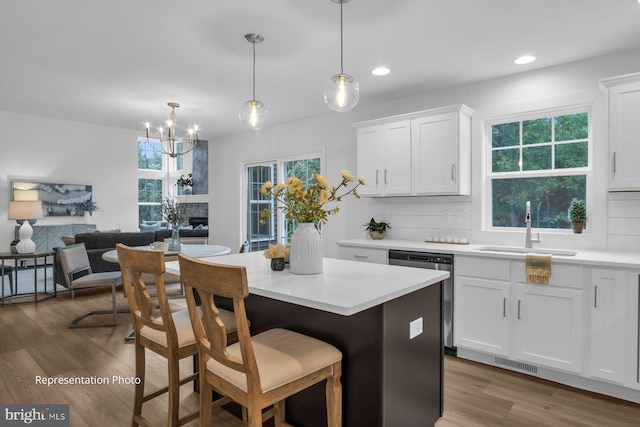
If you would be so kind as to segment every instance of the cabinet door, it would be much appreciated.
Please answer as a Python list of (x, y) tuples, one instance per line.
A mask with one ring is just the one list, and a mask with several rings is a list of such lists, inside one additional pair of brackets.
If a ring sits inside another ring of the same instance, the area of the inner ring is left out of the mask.
[(516, 358), (537, 364), (579, 373), (581, 369), (582, 317), (581, 313), (582, 307), (581, 301), (582, 291), (578, 290), (534, 285), (516, 284), (515, 289), (515, 301), (514, 301), (516, 353)]
[(637, 167), (637, 163), (640, 158), (640, 118), (640, 82), (611, 87), (609, 93), (609, 143), (610, 159), (609, 190), (640, 190), (640, 168)]
[(389, 195), (407, 195), (411, 194), (411, 129), (410, 120), (383, 125), (383, 138), (382, 151), (383, 167), (382, 178), (384, 185), (384, 194)]
[(604, 269), (593, 269), (589, 292), (590, 316), (590, 349), (591, 359), (590, 374), (594, 377), (617, 382), (623, 382), (624, 376), (625, 314), (626, 275), (624, 271)]
[[(412, 121), (413, 178), (413, 190), (415, 194), (461, 194), (461, 170), (471, 165), (460, 165), (460, 133), (458, 113), (449, 113), (416, 119)], [(465, 194), (469, 194), (469, 185), (465, 185)]]
[(454, 288), (455, 314), (455, 345), (471, 349), (487, 352), (498, 355), (508, 356), (509, 350), (509, 283), (485, 279), (480, 279), (463, 276), (457, 276)]
[(365, 185), (358, 188), (359, 195), (381, 195), (384, 188), (381, 173), (383, 173), (382, 158), (382, 126), (370, 126), (372, 127), (361, 128), (357, 130), (357, 175), (365, 181)]

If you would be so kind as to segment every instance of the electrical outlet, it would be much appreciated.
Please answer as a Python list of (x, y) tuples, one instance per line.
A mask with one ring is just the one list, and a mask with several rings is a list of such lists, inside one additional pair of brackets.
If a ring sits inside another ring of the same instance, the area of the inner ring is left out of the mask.
[(423, 318), (421, 317), (409, 323), (409, 339), (412, 339), (422, 334), (423, 330)]

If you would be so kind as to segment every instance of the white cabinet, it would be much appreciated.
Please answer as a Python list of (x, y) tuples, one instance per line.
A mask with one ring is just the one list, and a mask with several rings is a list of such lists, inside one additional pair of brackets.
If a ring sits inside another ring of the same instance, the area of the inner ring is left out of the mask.
[(448, 107), (391, 117), (353, 124), (357, 129), (357, 175), (366, 181), (366, 185), (359, 189), (359, 194), (366, 196), (450, 195), (470, 194), (471, 124), (471, 116), (474, 111), (463, 105)]
[(581, 369), (582, 317), (582, 291), (541, 285), (515, 284), (515, 335), (516, 345), (515, 356), (519, 359), (537, 364), (579, 373)]
[(601, 84), (608, 89), (609, 115), (609, 191), (621, 191), (640, 190), (640, 168), (636, 167), (640, 154), (640, 114), (640, 73), (601, 80)]
[(338, 255), (340, 259), (383, 264), (388, 264), (388, 250), (386, 249), (370, 248), (347, 246), (340, 245), (338, 251)]
[(411, 158), (411, 143), (410, 120), (399, 121), (357, 129), (357, 147), (358, 157), (357, 161), (358, 175), (367, 183), (358, 190), (359, 194), (376, 196), (393, 195), (409, 195), (411, 191), (411, 171), (408, 166)]
[(412, 167), (413, 195), (469, 195), (471, 188), (470, 172), (471, 168), (471, 111), (464, 107), (460, 111), (456, 111), (432, 115), (412, 120)]
[(503, 282), (495, 280), (474, 278), (462, 276), (457, 276), (455, 284), (455, 298), (456, 306), (454, 310), (455, 316), (455, 341), (456, 345), (493, 354), (507, 356), (509, 355), (509, 315), (508, 311), (509, 291), (510, 286), (508, 282)]
[(623, 382), (624, 376), (625, 312), (626, 274), (623, 270), (600, 269), (592, 269), (589, 287), (590, 337), (590, 351), (591, 359), (589, 372), (591, 376), (615, 382)]
[(583, 268), (576, 266), (552, 265), (552, 279), (549, 285), (525, 284), (525, 263), (521, 261), (476, 257), (456, 257), (455, 298), (456, 339), (455, 344), (459, 347), (505, 357), (511, 360), (529, 362), (537, 365), (579, 373), (581, 369), (582, 348)]
[(509, 261), (491, 258), (456, 256), (455, 261), (454, 302), (454, 345), (493, 354), (509, 356), (509, 341), (510, 321), (509, 317), (510, 269)]

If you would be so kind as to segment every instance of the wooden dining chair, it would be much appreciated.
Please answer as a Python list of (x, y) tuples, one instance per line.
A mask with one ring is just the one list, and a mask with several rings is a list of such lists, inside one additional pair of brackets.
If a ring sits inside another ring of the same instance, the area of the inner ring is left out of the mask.
[[(188, 310), (197, 343), (200, 360), (200, 426), (211, 426), (213, 405), (212, 390), (236, 402), (243, 407), (244, 426), (261, 427), (264, 420), (273, 417), (276, 427), (290, 425), (285, 422), (285, 398), (286, 398), (326, 379), (326, 398), (328, 425), (332, 427), (341, 426), (342, 419), (341, 352), (333, 346), (317, 339), (284, 329), (272, 329), (251, 337), (247, 320), (244, 301), (249, 294), (245, 267), (210, 263), (180, 253), (179, 257), (181, 276), (186, 288)], [(229, 345), (226, 337), (227, 321), (215, 305), (214, 296), (232, 298), (239, 342)], [(199, 294), (201, 301), (200, 311), (196, 305), (193, 289)]]
[[(143, 403), (168, 392), (168, 425), (173, 427), (184, 424), (197, 418), (198, 411), (179, 418), (180, 386), (198, 378), (198, 373), (193, 373), (181, 379), (179, 361), (183, 358), (197, 354), (197, 347), (187, 310), (182, 310), (172, 313), (164, 284), (165, 258), (163, 251), (131, 248), (122, 244), (117, 244), (118, 259), (121, 267), (125, 291), (134, 320), (135, 362), (135, 374), (140, 380), (135, 386), (132, 426), (149, 425), (149, 421), (142, 414)], [(146, 348), (166, 358), (168, 366), (168, 386), (145, 395), (145, 354)], [(233, 313), (222, 310), (220, 316), (230, 323), (229, 332), (235, 336), (235, 322)], [(153, 302), (148, 290), (148, 282), (151, 278), (158, 298)], [(159, 307), (160, 317), (154, 317), (153, 310), (155, 306)]]

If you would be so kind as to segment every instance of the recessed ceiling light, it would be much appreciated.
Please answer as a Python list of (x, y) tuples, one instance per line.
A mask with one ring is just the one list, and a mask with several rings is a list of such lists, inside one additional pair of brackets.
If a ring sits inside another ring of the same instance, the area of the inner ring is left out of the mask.
[(514, 60), (514, 63), (520, 65), (528, 64), (535, 61), (536, 57), (532, 55), (524, 55), (519, 57)]
[(390, 69), (384, 66), (378, 66), (371, 70), (371, 73), (374, 75), (378, 76), (382, 76), (386, 75), (390, 73)]

